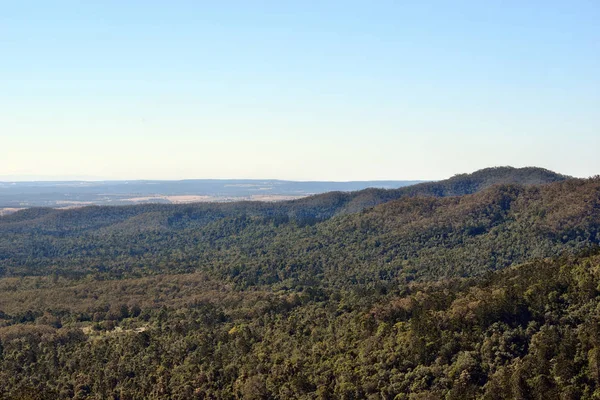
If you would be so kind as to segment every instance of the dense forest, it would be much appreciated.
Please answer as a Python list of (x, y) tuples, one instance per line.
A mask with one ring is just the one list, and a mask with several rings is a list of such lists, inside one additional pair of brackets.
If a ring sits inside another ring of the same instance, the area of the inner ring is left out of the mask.
[(398, 189), (329, 193), (289, 202), (95, 207), (67, 210), (33, 208), (0, 218), (0, 398), (31, 399), (194, 399), (443, 399), (600, 399), (600, 178), (574, 179), (541, 169), (502, 167)]
[(134, 399), (139, 398), (228, 398), (261, 399), (265, 398), (418, 399), (504, 399), (598, 398), (600, 390), (600, 256), (598, 250), (577, 256), (535, 261), (475, 278), (399, 286), (385, 294), (363, 289), (331, 290), (297, 293), (256, 290), (241, 292), (222, 287), (200, 275), (177, 276), (73, 285), (63, 281), (51, 282), (50, 278), (16, 279), (5, 283), (2, 305), (12, 312), (1, 314), (0, 392), (4, 398), (98, 398)]

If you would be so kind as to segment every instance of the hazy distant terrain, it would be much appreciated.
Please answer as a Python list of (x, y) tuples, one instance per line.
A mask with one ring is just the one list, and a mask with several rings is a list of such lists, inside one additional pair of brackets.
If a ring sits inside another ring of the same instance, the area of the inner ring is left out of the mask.
[(369, 188), (397, 188), (415, 184), (422, 181), (373, 181), (327, 182), (318, 181), (304, 182), (273, 180), (200, 180), (158, 181), (136, 180), (134, 181), (63, 181), (45, 182), (41, 181), (31, 182), (0, 182), (0, 214), (11, 212), (18, 208), (37, 207), (68, 207), (90, 205), (120, 205), (146, 203), (170, 203), (177, 204), (194, 202), (251, 200), (270, 201), (289, 200), (332, 191), (353, 191)]

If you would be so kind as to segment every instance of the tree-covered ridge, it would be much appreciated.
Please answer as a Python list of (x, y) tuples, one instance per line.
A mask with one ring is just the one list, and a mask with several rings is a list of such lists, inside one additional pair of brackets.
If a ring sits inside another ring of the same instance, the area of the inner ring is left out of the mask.
[(281, 221), (293, 220), (305, 224), (324, 220), (338, 214), (345, 214), (360, 211), (365, 208), (403, 197), (426, 196), (438, 197), (471, 194), (497, 184), (513, 184), (533, 185), (549, 183), (565, 180), (569, 177), (540, 168), (526, 168), (496, 167), (484, 169), (470, 174), (462, 174), (443, 181), (424, 183), (397, 189), (368, 189), (352, 192), (330, 192), (297, 200), (272, 203), (246, 201), (231, 203), (204, 203), (181, 205), (149, 204), (130, 206), (111, 207), (107, 206), (93, 206), (67, 210), (59, 210), (47, 208), (37, 208), (27, 209), (11, 215), (0, 217), (0, 232), (25, 231), (32, 228), (44, 231), (59, 231), (77, 233), (83, 231), (96, 229), (137, 217), (145, 219), (144, 215), (153, 213), (157, 217), (169, 216), (176, 219), (182, 216), (189, 216), (197, 226), (228, 216), (243, 215), (269, 217)]
[[(304, 224), (296, 220), (244, 214), (229, 216), (190, 212), (149, 212), (90, 230), (70, 229), (72, 214), (60, 214), (60, 224), (50, 229), (46, 225), (7, 223), (0, 228), (0, 267), (5, 276), (25, 274), (42, 275), (56, 273), (73, 277), (90, 275), (100, 279), (162, 273), (203, 271), (213, 277), (233, 282), (240, 286), (273, 284), (279, 287), (312, 286), (317, 282), (331, 286), (352, 284), (387, 285), (392, 282), (474, 275), (525, 261), (534, 257), (552, 257), (567, 251), (577, 251), (599, 242), (600, 212), (600, 181), (596, 179), (581, 180), (572, 179), (540, 186), (497, 185), (471, 195), (439, 198), (433, 197), (405, 197), (353, 214), (336, 216), (320, 223)], [(80, 212), (95, 214), (100, 208), (90, 208)], [(128, 207), (117, 209), (126, 214)]]

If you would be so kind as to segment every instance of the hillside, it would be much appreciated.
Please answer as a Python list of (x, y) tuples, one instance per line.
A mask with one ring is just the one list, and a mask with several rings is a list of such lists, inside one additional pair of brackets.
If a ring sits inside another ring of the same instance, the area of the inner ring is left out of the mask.
[(334, 193), (278, 204), (255, 203), (91, 207), (69, 210), (34, 208), (0, 217), (0, 399), (40, 399), (168, 398), (177, 399), (460, 399), (545, 398), (594, 399), (600, 392), (600, 334), (597, 327), (600, 316), (600, 178), (570, 179), (543, 170), (498, 168), (392, 191), (371, 190), (349, 193)]
[(403, 197), (426, 196), (440, 197), (457, 196), (472, 194), (498, 184), (538, 185), (560, 181), (570, 178), (542, 168), (530, 167), (519, 168), (507, 167), (494, 167), (480, 170), (470, 174), (460, 174), (446, 180), (435, 182), (428, 182), (392, 190), (368, 189), (351, 194), (350, 198), (346, 205), (342, 208), (341, 212), (350, 213), (359, 211), (367, 207), (371, 207), (385, 202)]
[(252, 203), (238, 205), (242, 212), (230, 205), (216, 205), (214, 209), (167, 210), (162, 206), (148, 206), (143, 214), (134, 207), (104, 208), (95, 207), (59, 212), (54, 210), (34, 209), (4, 218), (0, 226), (0, 272), (6, 276), (24, 274), (42, 275), (56, 273), (73, 277), (91, 275), (104, 279), (162, 273), (201, 271), (244, 287), (251, 285), (313, 286), (316, 281), (331, 285), (362, 284), (388, 284), (419, 279), (436, 279), (455, 276), (470, 276), (522, 262), (534, 257), (552, 257), (567, 251), (577, 251), (598, 242), (600, 185), (598, 179), (582, 180), (571, 179), (541, 186), (496, 185), (473, 195), (446, 197), (404, 197), (354, 214), (340, 215), (318, 223), (306, 224), (294, 219), (277, 217), (265, 212), (267, 205)]
[(470, 174), (462, 174), (443, 181), (418, 184), (397, 189), (368, 189), (350, 192), (331, 192), (307, 197), (303, 199), (273, 203), (247, 201), (228, 203), (201, 203), (181, 205), (149, 204), (116, 207), (94, 206), (65, 210), (58, 210), (47, 208), (32, 208), (8, 216), (0, 217), (0, 229), (18, 229), (20, 225), (24, 231), (29, 228), (69, 231), (93, 229), (124, 221), (135, 216), (153, 213), (157, 216), (178, 218), (185, 215), (198, 226), (228, 216), (257, 216), (268, 217), (284, 222), (291, 220), (301, 224), (313, 224), (327, 219), (335, 215), (351, 213), (389, 201), (403, 197), (430, 196), (439, 197), (471, 194), (496, 184), (504, 184), (508, 183), (530, 185), (550, 183), (564, 180), (568, 177), (540, 168), (526, 168), (496, 167), (484, 169)]

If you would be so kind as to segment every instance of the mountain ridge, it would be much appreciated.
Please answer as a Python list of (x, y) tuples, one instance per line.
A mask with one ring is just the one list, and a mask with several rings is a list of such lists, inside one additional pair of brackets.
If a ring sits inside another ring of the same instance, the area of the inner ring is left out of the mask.
[[(341, 212), (348, 204), (341, 201), (335, 204), (338, 214), (321, 220), (298, 212), (306, 211), (294, 201), (284, 204), (249, 203), (185, 206), (162, 205), (126, 207), (89, 207), (73, 210), (32, 209), (0, 219), (0, 234), (13, 236), (12, 242), (0, 242), (0, 265), (5, 273), (42, 273), (50, 266), (63, 273), (106, 275), (182, 272), (200, 269), (242, 286), (271, 284), (310, 286), (315, 279), (325, 280), (329, 285), (344, 285), (350, 282), (374, 284), (415, 279), (438, 279), (450, 276), (470, 276), (492, 269), (498, 269), (539, 256), (554, 256), (562, 252), (584, 248), (598, 241), (600, 184), (597, 179), (564, 179), (541, 185), (494, 183), (490, 180), (479, 179), (466, 185), (464, 176), (453, 179), (451, 186), (446, 182), (416, 190), (392, 200), (352, 213)], [(455, 192), (468, 191), (487, 185), (485, 189), (461, 196), (438, 196), (445, 184)]]
[[(286, 218), (306, 219), (308, 223), (327, 219), (338, 214), (351, 213), (405, 196), (429, 196), (440, 197), (469, 194), (498, 183), (546, 184), (571, 178), (539, 167), (516, 168), (512, 167), (491, 167), (468, 174), (458, 174), (448, 179), (436, 182), (426, 182), (397, 189), (380, 189), (372, 188), (351, 192), (334, 191), (306, 197), (301, 199), (284, 201), (276, 203), (266, 203), (247, 201), (220, 204), (216, 203), (194, 203), (183, 205), (167, 205), (145, 204), (104, 208), (114, 210), (118, 207), (125, 207), (119, 210), (128, 210), (122, 214), (132, 215), (152, 210), (189, 210), (193, 208), (200, 210), (215, 210), (224, 214), (241, 206), (250, 214), (256, 213)], [(71, 210), (43, 210), (35, 207), (33, 211), (23, 210), (9, 216), (0, 216), (0, 222), (26, 218), (30, 216), (36, 218), (43, 214), (56, 215), (60, 213), (71, 214), (84, 213), (95, 207), (108, 207), (106, 206), (87, 206)]]

